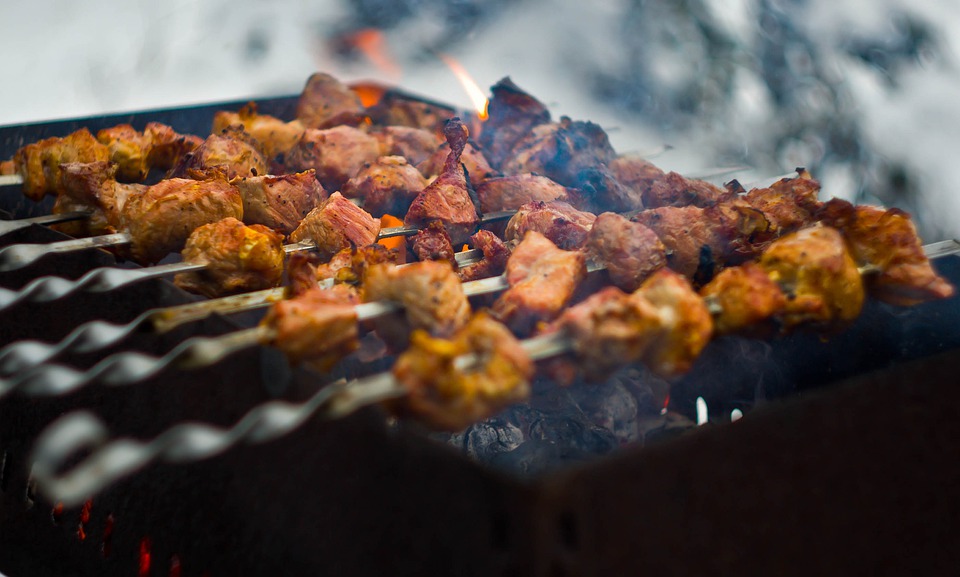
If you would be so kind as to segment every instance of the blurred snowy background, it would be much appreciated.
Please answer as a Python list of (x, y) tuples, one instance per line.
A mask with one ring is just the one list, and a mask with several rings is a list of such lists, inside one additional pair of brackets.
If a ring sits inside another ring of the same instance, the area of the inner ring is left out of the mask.
[(824, 195), (901, 207), (914, 212), (924, 236), (930, 240), (960, 236), (960, 197), (952, 189), (960, 130), (960, 4), (951, 0), (610, 0), (593, 2), (533, 0), (189, 0), (143, 1), (5, 0), (0, 7), (0, 47), (6, 55), (0, 87), (0, 125), (226, 100), (297, 94), (312, 71), (328, 71), (344, 80), (373, 79), (467, 107), (470, 101), (438, 53), (453, 55), (485, 89), (505, 75), (549, 105), (554, 113), (597, 122), (607, 129), (618, 152), (642, 152), (667, 144), (675, 148), (655, 160), (664, 168), (680, 170), (737, 165), (752, 167), (743, 177), (779, 175), (805, 165), (824, 183)]

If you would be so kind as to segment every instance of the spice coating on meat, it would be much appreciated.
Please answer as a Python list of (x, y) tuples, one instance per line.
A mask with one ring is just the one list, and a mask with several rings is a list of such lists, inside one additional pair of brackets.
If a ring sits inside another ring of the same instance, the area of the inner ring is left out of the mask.
[(314, 169), (318, 179), (327, 191), (340, 191), (342, 186), (362, 169), (365, 164), (374, 162), (380, 155), (380, 146), (376, 139), (359, 129), (349, 126), (339, 126), (323, 130), (307, 129), (300, 139), (284, 157), (284, 164), (288, 170), (300, 171)]
[(569, 250), (582, 247), (596, 218), (593, 214), (578, 210), (566, 202), (561, 201), (541, 202), (537, 201), (522, 205), (507, 223), (504, 236), (507, 241), (524, 239), (528, 231), (536, 231), (549, 239), (554, 244), (562, 249)]
[(108, 148), (96, 140), (89, 130), (83, 128), (62, 138), (53, 137), (34, 143), (29, 144), (19, 149), (14, 156), (13, 160), (16, 171), (23, 180), (22, 188), (24, 195), (35, 201), (40, 201), (46, 194), (57, 194), (62, 177), (60, 165), (67, 163), (81, 163), (106, 162), (110, 160), (110, 152)]
[(319, 128), (324, 127), (335, 121), (339, 117), (354, 117), (363, 114), (363, 107), (359, 96), (347, 86), (329, 74), (321, 73), (314, 73), (309, 77), (297, 103), (296, 116), (307, 128)]
[(371, 134), (379, 141), (381, 156), (401, 156), (410, 164), (415, 166), (426, 160), (437, 151), (443, 142), (434, 131), (408, 126), (386, 126)]
[(864, 300), (864, 291), (861, 276), (840, 232), (828, 226), (813, 226), (798, 231), (774, 241), (760, 257), (759, 264), (768, 274), (773, 281), (779, 284), (786, 296), (787, 302), (781, 317), (784, 328), (789, 329), (805, 324), (836, 331), (855, 319), (861, 311)]
[(432, 221), (428, 226), (423, 228), (410, 239), (412, 249), (419, 260), (444, 261), (449, 263), (456, 271), (458, 267), (454, 250), (450, 238), (442, 224), (438, 221)]
[(266, 175), (236, 179), (231, 182), (239, 189), (243, 199), (244, 222), (251, 224), (260, 224), (279, 231), (285, 235), (289, 234), (296, 229), (307, 214), (327, 198), (326, 192), (317, 180), (313, 171), (307, 171), (276, 176)]
[(308, 214), (290, 236), (291, 242), (311, 241), (316, 245), (318, 254), (326, 260), (345, 248), (364, 246), (375, 242), (380, 231), (380, 221), (342, 196), (339, 192), (335, 192)]
[(151, 169), (170, 169), (187, 153), (193, 151), (205, 141), (199, 136), (178, 134), (172, 127), (156, 122), (147, 123), (143, 132), (136, 131), (130, 124), (123, 124), (100, 130), (97, 134), (97, 140), (109, 148), (111, 161), (118, 166), (117, 177), (123, 181), (143, 181)]
[(753, 189), (742, 198), (753, 207), (763, 212), (774, 228), (778, 237), (813, 223), (815, 214), (821, 205), (818, 199), (820, 185), (805, 169), (798, 169), (798, 177), (780, 179), (768, 188)]
[(497, 276), (503, 273), (510, 255), (510, 251), (499, 237), (487, 230), (481, 230), (471, 236), (471, 244), (482, 252), (484, 256), (480, 262), (460, 269), (459, 274), (462, 282)]
[(773, 327), (771, 321), (785, 309), (786, 297), (777, 283), (773, 281), (764, 269), (755, 263), (748, 262), (740, 266), (727, 268), (721, 271), (706, 285), (701, 289), (701, 294), (708, 303), (714, 316), (714, 322), (717, 333), (722, 334), (737, 333), (760, 336), (772, 331)]
[(402, 414), (410, 414), (431, 426), (444, 430), (457, 431), (494, 414), (511, 404), (523, 401), (529, 396), (529, 382), (534, 373), (534, 364), (508, 329), (483, 313), (478, 313), (451, 339), (432, 338), (422, 330), (414, 333), (410, 349), (399, 356), (393, 370), (394, 377), (407, 390), (407, 395), (395, 408)]
[(117, 228), (128, 232), (132, 238), (130, 249), (131, 258), (142, 265), (155, 263), (171, 252), (180, 251), (191, 233), (200, 226), (229, 217), (242, 219), (243, 213), (242, 200), (238, 189), (222, 179), (198, 180), (173, 178), (164, 180), (148, 188), (140, 195), (130, 197), (118, 208), (120, 224)]
[(54, 214), (76, 211), (87, 211), (91, 213), (86, 219), (55, 224), (52, 228), (75, 237), (92, 236), (116, 233), (120, 224), (119, 214), (115, 207), (118, 202), (124, 202), (128, 196), (141, 194), (148, 187), (138, 184), (120, 184), (114, 178), (117, 168), (115, 164), (102, 161), (90, 163), (68, 163), (61, 165), (61, 181), (58, 187), (60, 191), (52, 209)]
[(509, 157), (516, 146), (534, 127), (550, 121), (550, 114), (545, 105), (518, 87), (508, 77), (501, 80), (491, 88), (492, 97), (488, 104), (488, 118), (484, 124), (478, 140), (486, 156), (494, 167), (499, 167)]
[(450, 145), (450, 151), (442, 173), (413, 200), (404, 218), (404, 225), (423, 226), (434, 220), (442, 222), (454, 245), (464, 244), (475, 229), (480, 220), (465, 173), (460, 163), (460, 157), (468, 136), (467, 129), (457, 117), (449, 121), (445, 127), (445, 134)]
[(508, 175), (527, 173), (543, 174), (563, 185), (577, 187), (581, 184), (581, 173), (585, 170), (594, 169), (604, 166), (616, 157), (615, 153), (605, 132), (597, 125), (590, 122), (574, 121), (567, 117), (562, 117), (559, 123), (543, 124), (534, 128), (529, 135), (516, 145), (511, 155), (501, 166), (502, 171)]
[(395, 265), (397, 261), (397, 253), (379, 244), (372, 244), (360, 247), (344, 249), (336, 254), (327, 262), (318, 265), (315, 272), (316, 281), (330, 280), (339, 284), (346, 284), (356, 287), (362, 284), (366, 276), (366, 272), (373, 264), (388, 264)]
[(300, 120), (286, 122), (273, 116), (258, 114), (255, 103), (249, 103), (236, 113), (227, 111), (220, 111), (215, 114), (211, 133), (218, 134), (232, 126), (240, 126), (260, 144), (260, 150), (266, 159), (272, 159), (289, 151), (301, 137), (306, 128)]
[(563, 186), (546, 177), (533, 174), (523, 174), (514, 176), (490, 178), (484, 181), (475, 188), (481, 204), (481, 208), (484, 213), (515, 210), (528, 203), (535, 201), (547, 202), (556, 200), (572, 203), (576, 196), (576, 191)]
[(213, 178), (218, 174), (222, 174), (227, 180), (269, 173), (266, 161), (259, 151), (259, 144), (248, 135), (237, 127), (209, 137), (196, 149), (183, 155), (179, 162), (169, 171), (168, 178), (193, 178), (198, 179)]
[(612, 283), (624, 291), (631, 292), (639, 288), (642, 282), (654, 272), (666, 265), (666, 248), (654, 232), (642, 224), (633, 222), (618, 214), (608, 212), (598, 215), (589, 232), (585, 247), (591, 259), (604, 265)]
[(209, 297), (216, 297), (279, 286), (284, 270), (283, 236), (267, 227), (257, 224), (249, 226), (231, 216), (220, 221), (198, 227), (189, 237), (181, 253), (183, 261), (190, 264), (205, 264), (206, 268), (176, 275), (174, 283), (182, 289)]
[(385, 214), (398, 215), (405, 215), (411, 203), (427, 186), (427, 181), (417, 169), (400, 156), (382, 156), (372, 163), (366, 164), (359, 173), (344, 184), (341, 191), (346, 197), (362, 199), (364, 209), (373, 215), (379, 217)]
[(570, 301), (575, 290), (586, 274), (585, 257), (582, 252), (562, 250), (543, 235), (535, 231), (527, 232), (523, 240), (514, 250), (508, 259), (505, 275), (510, 288), (494, 303), (492, 310), (495, 316), (506, 324), (517, 334), (526, 335), (531, 333), (539, 323), (552, 320), (559, 315)]

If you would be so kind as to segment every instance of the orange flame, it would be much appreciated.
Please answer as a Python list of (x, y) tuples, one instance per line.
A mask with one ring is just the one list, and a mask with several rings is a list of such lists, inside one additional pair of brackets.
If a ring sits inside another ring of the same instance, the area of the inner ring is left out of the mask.
[(487, 108), (489, 102), (483, 91), (461, 64), (449, 55), (438, 53), (437, 55), (451, 70), (460, 82), (471, 101), (477, 113), (478, 118), (482, 121), (487, 119), (488, 115)]
[[(389, 249), (397, 251), (399, 258), (399, 262), (406, 262), (406, 238), (401, 236), (379, 240), (378, 243)], [(387, 228), (403, 226), (403, 220), (389, 214), (384, 214), (381, 218), (381, 228)]]
[(363, 106), (368, 108), (378, 104), (389, 89), (385, 86), (374, 82), (366, 81), (349, 84), (350, 87), (359, 97)]
[(391, 56), (386, 45), (386, 38), (382, 32), (374, 28), (365, 28), (357, 31), (344, 38), (345, 42), (365, 55), (370, 62), (389, 78), (395, 80), (401, 76), (401, 68)]

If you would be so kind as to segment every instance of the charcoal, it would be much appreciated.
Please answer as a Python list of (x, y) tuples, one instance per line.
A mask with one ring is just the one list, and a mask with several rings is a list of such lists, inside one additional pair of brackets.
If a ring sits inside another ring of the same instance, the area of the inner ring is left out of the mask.
[(463, 436), (463, 446), (466, 453), (470, 456), (482, 462), (488, 461), (497, 454), (514, 450), (524, 441), (524, 434), (518, 426), (504, 419), (494, 418), (469, 427)]

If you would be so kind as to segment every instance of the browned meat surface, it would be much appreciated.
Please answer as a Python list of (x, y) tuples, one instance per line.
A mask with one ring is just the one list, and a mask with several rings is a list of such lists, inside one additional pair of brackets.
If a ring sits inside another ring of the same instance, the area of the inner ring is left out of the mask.
[(593, 214), (576, 209), (568, 203), (560, 201), (542, 202), (537, 201), (521, 206), (507, 224), (504, 237), (506, 241), (523, 239), (529, 231), (535, 231), (543, 235), (560, 248), (568, 250), (582, 247), (596, 218)]
[(487, 230), (481, 230), (471, 236), (471, 245), (483, 253), (483, 260), (473, 265), (461, 268), (459, 274), (462, 282), (497, 276), (503, 273), (510, 255), (510, 251), (499, 237)]
[(381, 126), (405, 126), (423, 129), (434, 132), (440, 132), (447, 120), (457, 115), (455, 109), (435, 103), (411, 98), (394, 91), (387, 91), (374, 106), (367, 111), (374, 123)]
[[(492, 168), (482, 152), (474, 146), (471, 142), (467, 142), (460, 157), (460, 161), (469, 178), (471, 185), (476, 186), (488, 179), (500, 175), (497, 171)], [(431, 155), (425, 160), (417, 165), (418, 170), (427, 178), (437, 176), (442, 173), (450, 152), (450, 148), (447, 144), (443, 144)]]
[(325, 73), (315, 73), (309, 77), (297, 103), (296, 116), (307, 128), (325, 128), (343, 118), (354, 118), (362, 115), (364, 110), (358, 95), (347, 86), (335, 78)]
[(914, 225), (909, 215), (897, 209), (887, 209), (863, 205), (855, 206), (838, 198), (825, 203), (818, 215), (823, 223), (841, 230), (859, 267), (864, 267), (866, 271), (864, 280), (871, 295), (878, 299), (895, 305), (908, 306), (931, 300), (950, 297), (955, 293), (955, 288), (935, 271), (925, 254)]
[(397, 263), (397, 253), (379, 244), (372, 244), (360, 247), (344, 249), (336, 254), (327, 262), (318, 265), (316, 271), (316, 281), (330, 280), (336, 283), (357, 286), (361, 285), (365, 277), (367, 269), (374, 264), (389, 264), (393, 265)]
[(449, 263), (456, 271), (458, 267), (455, 255), (456, 251), (452, 245), (449, 235), (440, 221), (433, 221), (411, 238), (411, 247), (418, 260), (444, 261)]
[(561, 184), (579, 188), (582, 182), (581, 172), (606, 165), (616, 157), (605, 132), (597, 125), (589, 122), (573, 121), (566, 117), (562, 117), (559, 123), (542, 124), (536, 127), (520, 142), (514, 148), (510, 156), (501, 166), (502, 171), (508, 175), (527, 173), (535, 173), (547, 176)]
[(387, 214), (400, 216), (405, 214), (413, 200), (427, 187), (427, 181), (417, 169), (400, 156), (382, 156), (372, 163), (366, 164), (357, 174), (343, 185), (341, 193), (350, 198), (362, 199), (364, 209), (378, 217)]
[(380, 156), (380, 147), (376, 139), (359, 129), (349, 126), (338, 126), (324, 130), (307, 129), (300, 139), (284, 157), (284, 164), (288, 170), (299, 171), (314, 169), (318, 179), (327, 191), (340, 191), (342, 186), (368, 163), (373, 163)]
[(269, 174), (267, 163), (259, 150), (259, 144), (238, 127), (229, 129), (223, 133), (211, 135), (196, 149), (184, 155), (168, 174), (168, 178), (193, 178), (197, 179), (212, 178), (219, 174), (229, 179)]
[(116, 233), (119, 225), (119, 215), (113, 207), (118, 199), (122, 200), (131, 195), (140, 195), (147, 187), (139, 184), (122, 184), (114, 180), (116, 165), (103, 161), (91, 163), (68, 163), (61, 165), (61, 182), (59, 186), (60, 191), (52, 209), (53, 214), (58, 214), (76, 211), (90, 212), (91, 216), (86, 219), (56, 224), (51, 226), (56, 230), (75, 237), (93, 236)]
[[(533, 363), (508, 329), (483, 313), (478, 313), (450, 339), (433, 338), (423, 331), (414, 333), (410, 349), (399, 356), (394, 367), (394, 376), (407, 391), (407, 396), (393, 407), (402, 415), (414, 417), (435, 428), (456, 431), (492, 415), (513, 403), (521, 402), (529, 396), (529, 382), (536, 370)], [(464, 362), (465, 355), (473, 355), (476, 362)]]
[(798, 169), (798, 177), (781, 179), (768, 188), (753, 189), (744, 196), (744, 200), (757, 209), (763, 212), (772, 225), (778, 236), (797, 230), (814, 222), (814, 215), (819, 209), (821, 205), (818, 199), (820, 185), (805, 169)]
[(642, 282), (654, 272), (666, 265), (666, 248), (653, 231), (642, 224), (633, 222), (618, 214), (608, 212), (598, 215), (589, 232), (585, 247), (590, 258), (599, 264), (604, 265), (612, 283), (624, 291), (631, 292), (639, 288)]
[(299, 172), (277, 176), (267, 175), (242, 178), (232, 181), (242, 194), (244, 221), (249, 224), (260, 224), (279, 231), (285, 235), (292, 233), (307, 214), (327, 198), (327, 193), (317, 180), (313, 171)]
[(301, 137), (305, 129), (304, 124), (298, 120), (287, 122), (272, 116), (259, 114), (255, 103), (249, 103), (236, 113), (227, 111), (220, 111), (215, 114), (211, 133), (218, 134), (232, 126), (240, 126), (260, 144), (260, 150), (266, 159), (274, 159), (279, 155), (287, 153)]
[(748, 262), (743, 265), (725, 269), (719, 272), (716, 277), (701, 289), (701, 294), (709, 304), (713, 313), (716, 330), (719, 334), (738, 333), (761, 336), (773, 331), (773, 322), (786, 306), (786, 297), (778, 284), (774, 282), (763, 268), (756, 264)]
[(407, 126), (386, 126), (371, 134), (380, 142), (380, 151), (382, 156), (403, 156), (408, 163), (415, 166), (428, 159), (441, 146), (442, 142), (435, 131)]
[(579, 205), (586, 210), (597, 213), (605, 211), (624, 212), (643, 209), (643, 203), (640, 195), (631, 188), (619, 182), (613, 173), (607, 166), (599, 165), (580, 170), (575, 176), (575, 186), (580, 192), (580, 198)]
[(530, 334), (540, 322), (548, 322), (558, 316), (570, 301), (575, 290), (586, 274), (585, 257), (582, 252), (562, 250), (540, 233), (532, 231), (527, 233), (523, 240), (513, 251), (508, 260), (505, 275), (510, 288), (493, 304), (493, 313), (516, 333), (522, 335)]
[(184, 262), (192, 264), (205, 264), (206, 268), (176, 275), (174, 283), (185, 290), (209, 297), (217, 297), (279, 286), (284, 270), (283, 236), (267, 227), (256, 224), (249, 226), (231, 216), (220, 221), (201, 226), (191, 233), (181, 254)]
[(545, 105), (518, 87), (508, 78), (504, 78), (491, 88), (492, 96), (488, 105), (488, 118), (484, 124), (478, 140), (486, 156), (494, 167), (498, 167), (512, 155), (512, 151), (521, 140), (525, 138), (533, 127), (550, 122), (550, 114)]
[(672, 206), (679, 207), (687, 206), (708, 207), (724, 202), (732, 200), (735, 195), (731, 190), (722, 188), (702, 180), (688, 179), (675, 172), (669, 172), (661, 177), (650, 180), (642, 191), (643, 207), (652, 208)]
[(130, 257), (140, 264), (151, 264), (157, 262), (169, 253), (182, 250), (189, 235), (198, 227), (229, 217), (243, 219), (242, 198), (237, 188), (222, 179), (198, 180), (172, 178), (149, 187), (141, 194), (128, 197), (123, 203), (117, 203), (114, 207), (119, 214), (119, 230), (126, 230), (132, 237)]
[(380, 230), (380, 221), (342, 196), (339, 192), (335, 192), (308, 214), (290, 236), (292, 243), (310, 239), (317, 247), (317, 253), (326, 260), (345, 248), (366, 246), (375, 242)]
[(654, 182), (665, 177), (665, 173), (657, 166), (643, 158), (635, 155), (623, 155), (611, 160), (608, 166), (610, 172), (616, 180), (630, 191), (630, 201), (626, 203), (632, 206), (623, 210), (638, 210), (646, 207), (643, 201), (643, 196)]
[(459, 119), (455, 118), (449, 121), (444, 129), (450, 150), (443, 172), (413, 200), (404, 218), (404, 225), (423, 226), (434, 220), (440, 221), (448, 232), (454, 245), (462, 245), (476, 229), (480, 219), (469, 188), (470, 184), (460, 163), (460, 158), (468, 136), (467, 129)]
[(860, 272), (840, 232), (833, 228), (825, 226), (813, 226), (792, 233), (773, 242), (760, 258), (759, 264), (774, 282), (778, 283), (786, 296), (787, 301), (781, 317), (784, 328), (789, 329), (802, 325), (810, 325), (815, 328), (833, 331), (841, 328), (853, 321), (860, 313), (864, 300), (864, 290)]
[(117, 179), (124, 181), (143, 181), (153, 168), (166, 170), (172, 168), (184, 155), (200, 146), (205, 141), (198, 136), (178, 134), (172, 127), (160, 123), (152, 122), (147, 124), (143, 132), (136, 131), (130, 124), (123, 124), (101, 130), (97, 134), (97, 140), (109, 148), (111, 161), (118, 166)]
[(466, 323), (470, 316), (471, 308), (463, 291), (461, 282), (449, 263), (438, 261), (421, 261), (401, 267), (379, 264), (368, 267), (362, 290), (364, 302), (383, 301), (393, 301), (404, 307), (405, 311), (402, 315), (394, 315), (377, 319), (375, 324), (377, 333), (388, 343), (397, 350), (404, 348), (412, 330), (421, 329), (438, 336), (451, 336)]
[(63, 138), (53, 137), (21, 147), (14, 156), (13, 161), (17, 172), (23, 180), (23, 193), (32, 200), (38, 201), (48, 194), (57, 194), (62, 177), (60, 165), (67, 163), (82, 163), (105, 162), (110, 160), (109, 148), (98, 142), (85, 127)]
[(484, 213), (515, 210), (519, 209), (522, 205), (535, 201), (541, 201), (545, 202), (557, 200), (567, 202), (572, 204), (576, 202), (577, 191), (563, 186), (546, 177), (532, 174), (523, 174), (514, 176), (490, 178), (484, 181), (475, 188), (481, 204), (481, 209)]

